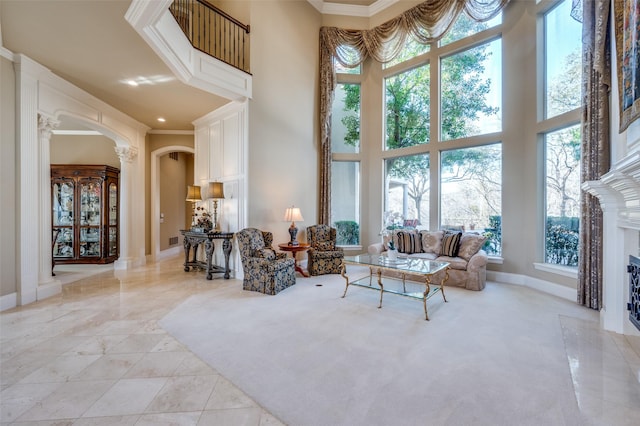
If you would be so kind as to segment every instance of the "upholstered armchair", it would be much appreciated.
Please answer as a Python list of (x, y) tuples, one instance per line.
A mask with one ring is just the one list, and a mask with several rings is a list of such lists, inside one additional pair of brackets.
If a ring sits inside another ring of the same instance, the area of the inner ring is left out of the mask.
[(286, 253), (277, 252), (272, 248), (273, 236), (272, 232), (264, 232), (254, 228), (247, 228), (235, 233), (238, 245), (244, 272), (243, 289), (273, 295), (295, 284), (296, 280), (294, 265), (294, 259), (286, 257)]
[(307, 239), (311, 247), (308, 251), (308, 263), (307, 268), (310, 275), (316, 275), (336, 273), (340, 273), (342, 261), (344, 254), (343, 249), (336, 246), (336, 229), (324, 224), (320, 224), (307, 227)]

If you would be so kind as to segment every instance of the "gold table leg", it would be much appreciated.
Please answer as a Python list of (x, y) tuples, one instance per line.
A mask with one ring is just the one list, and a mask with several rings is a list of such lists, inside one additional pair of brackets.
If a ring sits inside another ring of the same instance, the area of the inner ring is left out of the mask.
[(442, 294), (443, 298), (444, 301), (447, 302), (444, 292), (445, 283), (446, 283), (449, 277), (449, 271), (450, 267), (447, 267), (445, 270), (445, 275), (442, 280), (440, 286), (440, 290)]
[[(425, 315), (425, 319), (429, 321), (427, 310), (427, 298), (430, 292), (430, 284), (431, 275), (427, 275), (425, 279), (426, 290), (423, 295), (423, 302)], [(449, 277), (449, 266), (445, 270), (445, 275), (440, 283), (440, 291), (442, 295), (444, 302), (447, 302), (446, 297), (444, 293), (444, 288), (445, 284)]]
[(380, 287), (380, 302), (378, 308), (381, 308), (382, 306), (382, 302), (384, 290), (383, 284), (381, 278), (382, 274), (382, 270), (380, 269), (379, 268), (377, 272), (378, 278), (378, 284)]
[(427, 296), (429, 295), (430, 289), (430, 275), (427, 275), (425, 279), (426, 290), (425, 291), (423, 295), (423, 304), (425, 315), (425, 320), (429, 320), (428, 314), (427, 311)]
[(341, 275), (344, 279), (345, 277), (346, 284), (344, 292), (342, 297), (343, 299), (346, 295), (349, 284), (349, 279), (347, 275), (346, 274), (346, 264), (343, 262), (341, 266)]

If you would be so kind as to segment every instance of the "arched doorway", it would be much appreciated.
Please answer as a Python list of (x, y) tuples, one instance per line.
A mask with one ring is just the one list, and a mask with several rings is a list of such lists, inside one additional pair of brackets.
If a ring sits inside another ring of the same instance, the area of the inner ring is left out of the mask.
[(151, 193), (150, 207), (151, 231), (151, 236), (150, 240), (151, 248), (151, 260), (156, 261), (161, 258), (160, 239), (160, 225), (161, 221), (160, 214), (160, 193), (161, 188), (160, 181), (160, 158), (164, 155), (174, 152), (195, 154), (195, 150), (189, 147), (177, 145), (173, 145), (156, 149), (150, 153), (150, 164), (151, 170), (150, 177), (151, 185), (150, 189)]

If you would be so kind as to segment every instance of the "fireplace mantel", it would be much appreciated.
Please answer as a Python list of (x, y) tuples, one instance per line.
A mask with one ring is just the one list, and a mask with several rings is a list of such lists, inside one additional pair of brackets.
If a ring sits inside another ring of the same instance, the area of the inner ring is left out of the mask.
[(615, 213), (618, 227), (640, 230), (640, 152), (636, 151), (613, 165), (612, 169), (599, 180), (585, 182), (582, 186), (583, 190), (598, 198), (603, 211)]

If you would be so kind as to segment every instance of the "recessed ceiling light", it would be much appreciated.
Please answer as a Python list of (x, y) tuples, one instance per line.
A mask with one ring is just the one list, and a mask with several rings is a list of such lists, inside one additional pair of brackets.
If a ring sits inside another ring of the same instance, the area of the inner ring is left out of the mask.
[(166, 120), (164, 118), (160, 117), (157, 119), (159, 122), (165, 122)]
[(134, 87), (138, 86), (138, 83), (136, 81), (132, 80), (128, 80), (127, 83), (129, 85)]

